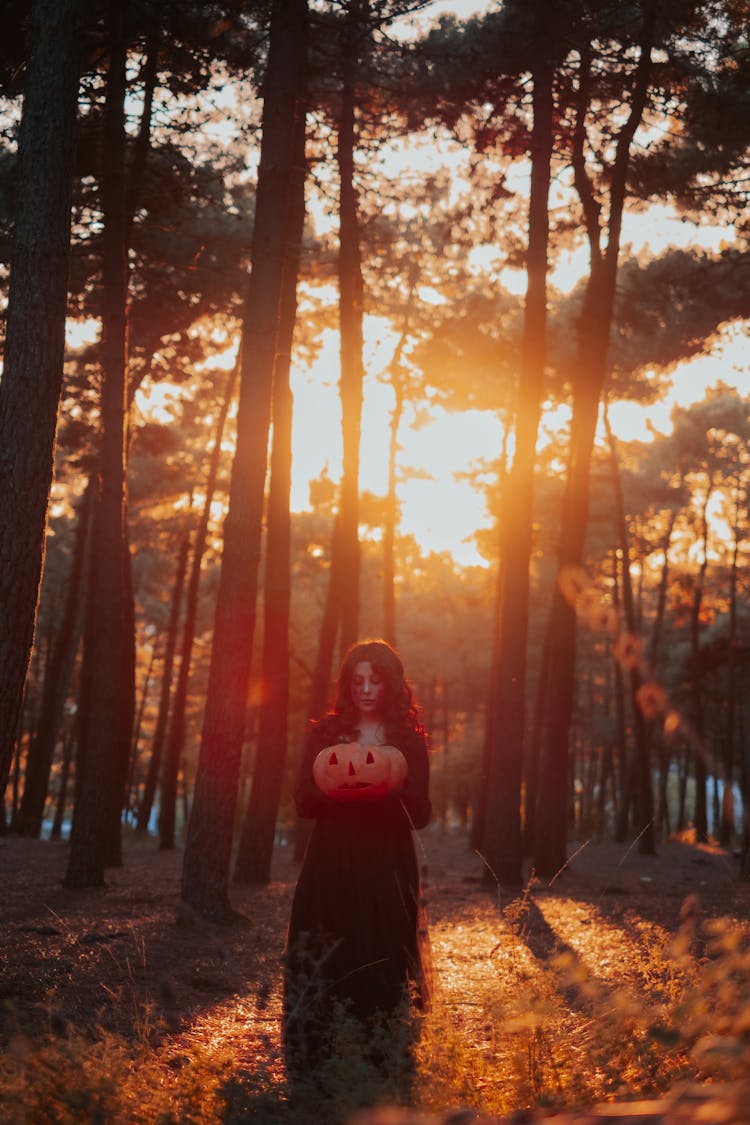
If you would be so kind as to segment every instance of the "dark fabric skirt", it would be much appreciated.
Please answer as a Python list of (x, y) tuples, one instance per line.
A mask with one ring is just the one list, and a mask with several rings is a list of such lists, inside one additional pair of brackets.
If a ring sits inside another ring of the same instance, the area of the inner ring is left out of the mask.
[(419, 871), (411, 829), (406, 825), (359, 819), (354, 809), (346, 809), (339, 818), (319, 819), (313, 831), (295, 892), (289, 925), (285, 964), (284, 1037), (287, 1060), (296, 1068), (313, 1069), (325, 1056), (334, 1022), (342, 1013), (364, 1023), (407, 1012), (412, 1004), (422, 1008), (428, 1000), (428, 941), (424, 912), (420, 899)]

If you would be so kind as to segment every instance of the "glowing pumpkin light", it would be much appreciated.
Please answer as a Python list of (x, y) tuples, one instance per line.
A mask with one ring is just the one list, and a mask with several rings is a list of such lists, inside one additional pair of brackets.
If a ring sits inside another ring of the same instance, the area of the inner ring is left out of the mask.
[(319, 789), (329, 796), (342, 801), (372, 800), (380, 798), (400, 787), (404, 782), (407, 772), (407, 764), (403, 754), (397, 748), (390, 746), (361, 746), (358, 742), (337, 744), (320, 750), (313, 764), (313, 777)]

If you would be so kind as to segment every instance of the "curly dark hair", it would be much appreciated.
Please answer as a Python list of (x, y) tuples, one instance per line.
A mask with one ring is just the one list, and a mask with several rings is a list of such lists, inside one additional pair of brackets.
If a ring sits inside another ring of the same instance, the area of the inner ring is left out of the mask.
[(379, 638), (370, 638), (357, 642), (348, 649), (342, 661), (337, 682), (333, 713), (342, 720), (342, 726), (348, 734), (358, 732), (359, 714), (352, 701), (351, 687), (355, 668), (360, 662), (369, 662), (374, 670), (383, 677), (385, 688), (384, 718), (386, 738), (391, 741), (402, 732), (422, 729), (411, 687), (407, 682), (401, 657), (389, 643)]

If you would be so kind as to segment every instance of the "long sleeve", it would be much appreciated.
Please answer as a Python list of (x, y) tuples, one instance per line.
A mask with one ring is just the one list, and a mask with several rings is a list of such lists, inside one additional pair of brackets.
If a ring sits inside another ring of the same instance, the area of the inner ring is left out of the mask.
[(333, 814), (338, 803), (320, 790), (313, 779), (313, 764), (318, 753), (327, 745), (331, 745), (337, 740), (324, 720), (309, 727), (306, 734), (297, 781), (294, 791), (294, 797), (298, 815), (303, 818), (316, 818)]
[(409, 817), (412, 826), (416, 829), (425, 828), (431, 817), (431, 804), (429, 794), (429, 758), (425, 734), (419, 730), (413, 732), (402, 749), (407, 760), (408, 771), (402, 792), (398, 795)]

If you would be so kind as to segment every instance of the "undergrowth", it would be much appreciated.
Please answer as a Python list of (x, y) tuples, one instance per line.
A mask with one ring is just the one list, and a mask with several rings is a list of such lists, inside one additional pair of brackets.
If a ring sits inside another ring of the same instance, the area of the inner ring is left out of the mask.
[[(345, 1121), (357, 1107), (380, 1102), (412, 1104), (426, 1110), (460, 1106), (503, 1115), (525, 1107), (579, 1105), (599, 1100), (659, 1095), (681, 1079), (734, 1081), (750, 1074), (750, 945), (747, 928), (725, 920), (702, 920), (688, 902), (681, 930), (664, 950), (659, 973), (652, 968), (646, 987), (615, 987), (598, 979), (595, 970), (569, 952), (550, 957), (539, 973), (518, 973), (517, 987), (490, 989), (470, 1022), (444, 998), (438, 998), (428, 1013), (418, 1018), (418, 1041), (410, 1068), (412, 1026), (385, 1023), (366, 1044), (357, 1025), (341, 1018), (330, 1058), (316, 1079), (288, 1084), (276, 1037), (239, 1057), (235, 1043), (197, 1042), (189, 1034), (156, 1028), (153, 1016), (146, 1013), (133, 1040), (102, 1031), (79, 1032), (51, 1017), (47, 1032), (33, 1041), (23, 1033), (20, 1018), (0, 1061), (0, 1102), (7, 1125), (76, 1125), (80, 1122), (224, 1125), (255, 1121), (276, 1125), (320, 1125)], [(523, 943), (526, 918), (523, 902), (503, 918), (508, 938)]]

